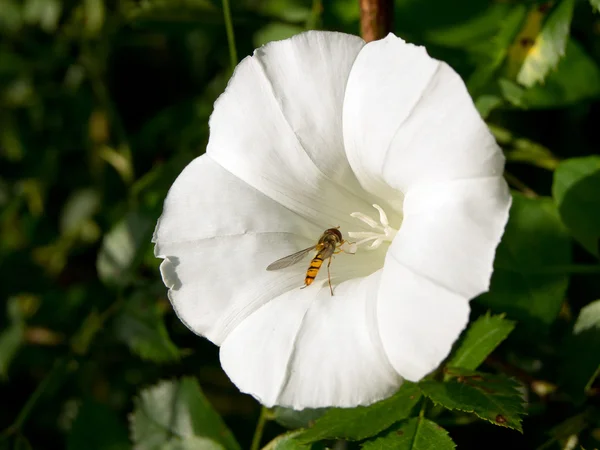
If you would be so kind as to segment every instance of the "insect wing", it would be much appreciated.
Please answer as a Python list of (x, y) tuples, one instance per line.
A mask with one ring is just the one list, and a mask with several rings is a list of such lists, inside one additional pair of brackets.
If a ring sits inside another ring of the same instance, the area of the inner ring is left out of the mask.
[(303, 260), (306, 255), (311, 251), (315, 250), (316, 246), (314, 245), (310, 247), (299, 251), (295, 253), (280, 259), (274, 262), (268, 266), (266, 270), (271, 271), (282, 269), (293, 265)]

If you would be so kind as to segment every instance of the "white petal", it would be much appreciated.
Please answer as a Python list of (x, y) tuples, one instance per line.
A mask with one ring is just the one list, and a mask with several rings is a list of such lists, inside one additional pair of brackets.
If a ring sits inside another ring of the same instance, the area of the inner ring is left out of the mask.
[(265, 268), (273, 261), (312, 244), (322, 231), (228, 173), (208, 156), (204, 155), (190, 163), (180, 175), (169, 192), (154, 237), (156, 255), (165, 258), (161, 266), (162, 279), (170, 289), (169, 296), (178, 315), (189, 328), (218, 344), (245, 317), (263, 304), (287, 290), (301, 286), (305, 267), (300, 266), (283, 271), (269, 272)]
[(391, 34), (387, 38), (367, 44), (358, 55), (349, 77), (344, 104), (344, 138), (348, 159), (360, 182), (368, 191), (384, 198), (396, 198), (395, 205), (401, 205), (402, 196), (410, 187), (422, 182), (502, 175), (504, 159), (491, 134), (477, 112), (462, 80), (447, 64), (430, 58), (424, 48), (408, 44)]
[(429, 279), (466, 299), (471, 299), (488, 290), (492, 271), (495, 252), (505, 227), (511, 202), (511, 197), (506, 183), (502, 177), (492, 177), (422, 185), (408, 192), (404, 204), (404, 221), (388, 252), (387, 264), (390, 252), (398, 262), (425, 278)]
[(210, 122), (210, 137), (207, 153), (223, 167), (261, 192), (324, 229), (338, 225), (345, 229), (355, 222), (348, 216), (351, 211), (366, 210), (372, 199), (363, 200), (357, 194), (368, 195), (360, 190), (344, 156), (342, 140), (341, 117), (343, 90), (354, 58), (363, 42), (355, 37), (338, 33), (310, 32), (289, 40), (272, 43), (256, 51), (254, 56), (245, 58), (238, 66), (224, 94), (217, 100)]
[(256, 50), (254, 56), (262, 66), (266, 76), (270, 82), (278, 105), (306, 153), (324, 175), (347, 186), (356, 181), (345, 156), (342, 132), (342, 107), (348, 75), (358, 53), (365, 43), (361, 38), (346, 34), (330, 32), (312, 31), (297, 35), (289, 39), (268, 44)]
[(369, 404), (391, 395), (402, 381), (390, 365), (383, 351), (377, 330), (375, 298), (381, 272), (377, 272), (365, 278), (350, 280), (337, 286), (334, 297), (330, 295), (328, 286), (291, 291), (266, 305), (250, 316), (229, 335), (221, 347), (221, 362), (224, 369), (240, 390), (251, 394), (268, 407), (277, 404), (299, 409), (332, 406), (347, 407)]
[(391, 364), (400, 375), (410, 381), (418, 381), (439, 366), (448, 354), (454, 342), (468, 322), (469, 305), (467, 300), (439, 285), (435, 281), (424, 278), (399, 263), (388, 253), (382, 276), (378, 298), (377, 315), (382, 345)]
[(494, 177), (421, 185), (410, 190), (405, 199), (403, 224), (387, 253), (378, 302), (378, 314), (382, 343), (393, 366), (406, 379), (416, 381), (435, 369), (446, 356), (467, 322), (469, 312), (468, 301), (488, 289), (495, 251), (508, 218), (510, 196), (505, 182), (502, 178)]

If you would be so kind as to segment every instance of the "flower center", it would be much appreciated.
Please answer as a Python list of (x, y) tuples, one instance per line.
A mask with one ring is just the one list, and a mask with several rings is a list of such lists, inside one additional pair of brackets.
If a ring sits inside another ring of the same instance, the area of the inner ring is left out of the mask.
[(373, 207), (379, 211), (379, 224), (376, 220), (369, 216), (360, 212), (354, 212), (349, 215), (354, 218), (358, 219), (370, 226), (375, 231), (363, 232), (348, 232), (348, 237), (359, 240), (354, 244), (357, 246), (370, 242), (372, 242), (366, 249), (373, 250), (379, 248), (383, 242), (391, 242), (397, 234), (398, 230), (391, 227), (386, 214), (382, 208), (378, 204), (373, 204)]

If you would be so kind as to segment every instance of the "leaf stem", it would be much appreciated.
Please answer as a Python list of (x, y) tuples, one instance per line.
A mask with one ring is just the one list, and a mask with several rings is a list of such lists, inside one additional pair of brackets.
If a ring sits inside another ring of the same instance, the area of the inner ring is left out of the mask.
[(235, 69), (238, 60), (236, 48), (235, 43), (235, 38), (232, 20), (230, 7), (229, 0), (222, 0), (224, 20), (225, 24), (228, 42), (230, 59), (231, 68), (232, 74)]
[(14, 423), (0, 433), (0, 437), (4, 438), (20, 431), (36, 404), (46, 390), (56, 374), (64, 368), (66, 359), (62, 358), (55, 362), (54, 366), (41, 382), (38, 385), (33, 393), (22, 408), (14, 422)]
[(522, 192), (526, 197), (531, 198), (537, 198), (539, 195), (517, 177), (505, 171), (504, 176), (507, 182)]
[(263, 406), (260, 414), (251, 445), (250, 450), (259, 450), (265, 426), (269, 416), (269, 412), (267, 408)]

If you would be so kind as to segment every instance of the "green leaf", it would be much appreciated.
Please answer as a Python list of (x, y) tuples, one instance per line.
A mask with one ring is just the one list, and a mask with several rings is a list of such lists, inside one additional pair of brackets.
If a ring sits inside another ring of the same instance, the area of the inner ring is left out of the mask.
[(580, 312), (571, 335), (567, 338), (563, 347), (562, 356), (563, 362), (560, 366), (561, 370), (561, 380), (564, 387), (578, 402), (585, 399), (585, 391), (589, 389), (600, 372), (600, 300), (596, 300), (583, 308)]
[(177, 361), (180, 355), (179, 350), (170, 339), (163, 321), (161, 312), (156, 300), (143, 291), (136, 293), (128, 300), (115, 321), (115, 332), (117, 337), (128, 345), (130, 350), (145, 360), (149, 360), (158, 363), (163, 363)]
[(342, 438), (350, 440), (361, 440), (374, 435), (387, 428), (394, 423), (409, 416), (413, 408), (421, 397), (419, 389), (415, 384), (405, 381), (397, 393), (393, 396), (387, 399), (366, 407), (359, 407), (346, 409), (342, 408), (333, 408), (327, 411), (320, 419), (316, 420), (313, 427), (298, 435), (297, 440), (303, 443), (308, 443), (326, 439)]
[(67, 450), (77, 450), (81, 449), (96, 450), (121, 450), (130, 449), (131, 445), (129, 441), (126, 427), (122, 424), (117, 415), (107, 407), (94, 401), (88, 400), (81, 406), (67, 438)]
[(552, 189), (554, 199), (557, 204), (562, 219), (573, 235), (589, 252), (596, 256), (600, 256), (599, 244), (600, 236), (600, 181), (600, 156), (587, 156), (589, 157), (573, 158), (564, 161), (560, 164), (555, 172)]
[(521, 108), (538, 109), (558, 108), (574, 104), (583, 100), (597, 98), (600, 94), (600, 70), (594, 61), (571, 37), (567, 44), (566, 54), (559, 63), (556, 70), (549, 73), (543, 85), (538, 84), (530, 88), (526, 89), (507, 79), (500, 79), (498, 83), (504, 98), (514, 105)]
[[(183, 378), (178, 381), (164, 381), (153, 387), (143, 390), (134, 402), (135, 408), (134, 412), (130, 418), (131, 436), (137, 450), (161, 450), (165, 448), (175, 449), (202, 448), (236, 450), (240, 448), (237, 442), (220, 417), (214, 410), (202, 392), (196, 380), (192, 378)], [(201, 441), (205, 447), (198, 446)]]
[(362, 449), (369, 450), (451, 450), (457, 446), (448, 435), (447, 431), (435, 423), (427, 419), (419, 417), (415, 417), (403, 422), (386, 434), (371, 441), (366, 442), (362, 445)]
[(153, 226), (153, 221), (147, 217), (138, 212), (131, 212), (111, 230), (105, 236), (97, 260), (97, 268), (99, 276), (104, 283), (114, 285), (124, 285), (129, 281), (130, 271), (143, 245), (149, 245), (150, 240), (149, 236)]
[(60, 226), (61, 234), (66, 234), (78, 232), (92, 216), (98, 212), (100, 208), (100, 196), (97, 190), (91, 189), (81, 189), (72, 193), (63, 208), (60, 218)]
[(522, 431), (520, 416), (525, 413), (522, 395), (518, 390), (519, 384), (515, 381), (502, 375), (493, 375), (462, 369), (448, 369), (447, 373), (455, 378), (445, 382), (441, 382), (430, 380), (422, 381), (419, 385), (423, 394), (430, 398), (433, 402), (451, 410), (458, 410), (473, 413), (481, 418), (497, 425)]
[(13, 297), (8, 300), (6, 308), (10, 323), (5, 329), (0, 332), (0, 379), (6, 379), (8, 376), (8, 370), (11, 362), (17, 353), (24, 341), (25, 322), (23, 313), (20, 306), (18, 297)]
[(262, 450), (309, 450), (317, 446), (316, 445), (310, 444), (303, 444), (294, 439), (303, 432), (301, 431), (291, 431), (293, 432), (286, 433), (277, 437), (267, 444)]
[(575, 0), (562, 0), (549, 14), (540, 32), (537, 36), (533, 45), (528, 51), (525, 59), (517, 76), (517, 81), (526, 87), (530, 87), (543, 81), (550, 70), (555, 69), (559, 61), (565, 54), (569, 31), (574, 8)]
[(515, 323), (504, 318), (504, 315), (498, 315), (492, 316), (488, 313), (481, 317), (471, 325), (467, 331), (465, 336), (459, 344), (457, 349), (446, 364), (449, 367), (458, 367), (466, 369), (476, 369), (485, 359), (514, 329)]
[(515, 193), (508, 223), (502, 240), (497, 250), (494, 271), (489, 292), (479, 297), (477, 301), (493, 310), (506, 313), (511, 317), (527, 322), (528, 327), (524, 331), (534, 333), (547, 330), (559, 313), (568, 283), (568, 276), (564, 274), (565, 266), (571, 263), (571, 252), (569, 236), (560, 219), (554, 202), (546, 197), (531, 199)]
[(292, 24), (278, 23), (272, 23), (267, 25), (258, 31), (256, 33), (254, 37), (254, 46), (259, 47), (269, 42), (281, 40), (289, 38), (304, 31), (305, 31), (304, 27)]
[(600, 0), (590, 0), (590, 5), (596, 10), (594, 11), (600, 12)]
[(275, 407), (272, 411), (274, 420), (281, 425), (290, 429), (303, 428), (307, 428), (313, 424), (315, 420), (319, 419), (321, 417), (327, 412), (327, 408), (318, 408), (314, 409), (308, 408), (299, 411), (291, 408), (279, 407)]

